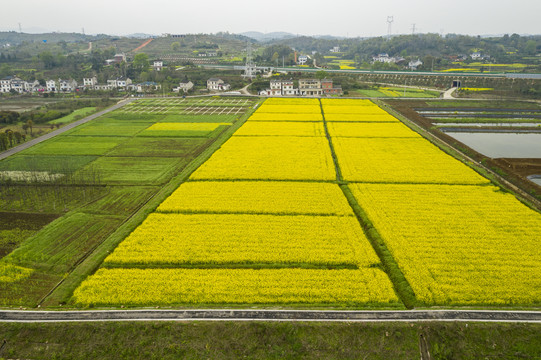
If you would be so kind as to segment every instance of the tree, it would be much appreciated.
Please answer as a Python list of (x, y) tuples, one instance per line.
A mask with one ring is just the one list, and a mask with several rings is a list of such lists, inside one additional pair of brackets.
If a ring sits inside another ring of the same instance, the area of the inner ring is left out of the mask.
[(4, 133), (0, 133), (0, 150), (7, 150), (8, 148), (8, 142), (7, 135)]
[(13, 145), (13, 137), (14, 139), (13, 131), (9, 129), (5, 131), (5, 132), (7, 136), (7, 138), (9, 142), (9, 146), (12, 147)]
[(39, 58), (43, 63), (43, 64), (46, 69), (50, 69), (54, 67), (55, 65), (55, 57), (52, 53), (48, 51), (45, 51), (39, 54)]
[(181, 46), (179, 42), (173, 42), (171, 45), (171, 50), (175, 52), (178, 52), (179, 51)]
[(528, 55), (536, 55), (537, 49), (537, 44), (535, 40), (528, 40), (525, 45), (524, 48), (524, 52)]
[(32, 136), (32, 133), (33, 121), (29, 119), (30, 120), (27, 120), (26, 124), (30, 130)]
[(15, 131), (13, 134), (15, 138), (17, 144), (20, 144), (22, 139), (22, 135), (19, 131)]
[(149, 66), (150, 66), (148, 56), (144, 53), (139, 53), (135, 55), (132, 65), (135, 71), (139, 73), (143, 71), (148, 70)]
[(316, 78), (321, 80), (322, 79), (326, 78), (327, 76), (327, 72), (323, 71), (324, 70), (320, 70), (315, 73)]

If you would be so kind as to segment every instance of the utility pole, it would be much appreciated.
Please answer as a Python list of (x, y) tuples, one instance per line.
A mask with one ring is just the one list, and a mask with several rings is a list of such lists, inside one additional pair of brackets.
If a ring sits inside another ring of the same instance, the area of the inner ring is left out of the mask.
[(394, 20), (394, 16), (387, 16), (388, 30), (388, 40), (390, 40), (392, 33), (392, 24)]
[(244, 74), (242, 74), (242, 77), (252, 79), (256, 77), (256, 66), (253, 62), (252, 55), (252, 49), (251, 44), (252, 43), (248, 42), (247, 47), (247, 51), (246, 62), (244, 72)]

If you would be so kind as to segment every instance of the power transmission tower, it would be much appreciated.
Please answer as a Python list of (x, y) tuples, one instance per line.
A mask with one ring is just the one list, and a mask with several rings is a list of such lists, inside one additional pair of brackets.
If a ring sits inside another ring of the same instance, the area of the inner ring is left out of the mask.
[(246, 61), (243, 77), (252, 79), (256, 77), (256, 66), (253, 62), (252, 55), (252, 49), (251, 44), (252, 43), (248, 42), (247, 50)]
[(22, 33), (22, 28), (21, 23), (18, 23), (19, 29), (19, 33)]
[(390, 39), (392, 34), (392, 24), (394, 20), (394, 16), (389, 16), (387, 17), (388, 29), (388, 39)]
[(411, 27), (412, 31), (412, 35), (415, 35), (416, 26), (415, 22), (413, 25), (412, 23), (412, 29)]

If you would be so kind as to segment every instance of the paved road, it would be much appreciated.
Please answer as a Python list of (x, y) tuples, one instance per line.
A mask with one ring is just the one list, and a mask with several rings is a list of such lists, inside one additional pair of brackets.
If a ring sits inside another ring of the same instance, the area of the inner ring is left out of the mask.
[(10, 156), (26, 149), (34, 145), (49, 139), (55, 136), (63, 133), (67, 131), (72, 129), (77, 126), (88, 122), (97, 118), (98, 117), (115, 110), (127, 104), (134, 99), (126, 99), (120, 101), (115, 105), (104, 110), (64, 126), (47, 134), (44, 135), (26, 142), (10, 149), (0, 153), (0, 161)]
[[(451, 72), (440, 72), (418, 71), (394, 71), (372, 70), (361, 70), (357, 69), (353, 70), (337, 69), (324, 69), (325, 72), (330, 73), (359, 74), (377, 74), (400, 75), (411, 75), (430, 76), (467, 77), (516, 78), (541, 79), (541, 73), (524, 74), (516, 73), (473, 73)], [(321, 68), (281, 67), (273, 67), (273, 71), (290, 72), (316, 72), (321, 70)], [(243, 66), (232, 65), (200, 64), (201, 67), (229, 70), (242, 70)]]
[(455, 98), (452, 94), (458, 89), (455, 87), (453, 87), (447, 90), (443, 93), (443, 99), (455, 99)]
[(30, 311), (8, 310), (0, 311), (0, 322), (62, 322), (71, 321), (75, 322), (88, 321), (228, 321), (348, 321), (363, 322), (386, 321), (406, 321), (410, 322), (423, 321), (462, 321), (485, 322), (541, 322), (541, 311), (507, 311), (461, 310), (426, 310), (382, 311), (336, 311), (298, 310), (218, 310), (192, 309), (190, 310), (128, 310), (62, 311)]

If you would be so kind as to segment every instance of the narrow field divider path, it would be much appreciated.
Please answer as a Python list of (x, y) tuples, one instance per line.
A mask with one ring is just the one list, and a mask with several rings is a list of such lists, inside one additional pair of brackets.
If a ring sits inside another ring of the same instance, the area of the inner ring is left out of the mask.
[(51, 311), (22, 311), (8, 310), (0, 311), (0, 322), (78, 322), (101, 321), (316, 321), (371, 322), (405, 321), (410, 322), (443, 321), (492, 322), (541, 323), (541, 311), (503, 311), (481, 310), (403, 310), (399, 311), (385, 310), (364, 311), (350, 310), (264, 310), (220, 309), (148, 310), (115, 310)]

